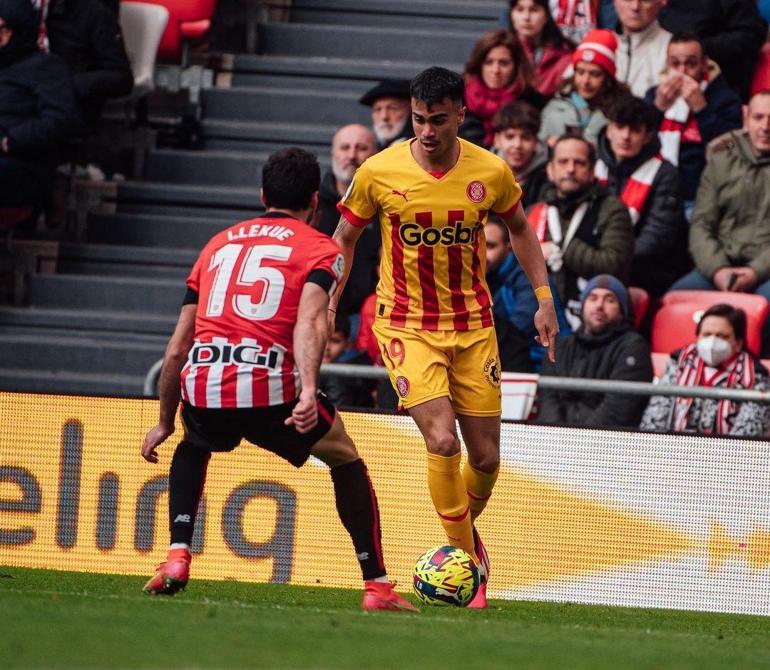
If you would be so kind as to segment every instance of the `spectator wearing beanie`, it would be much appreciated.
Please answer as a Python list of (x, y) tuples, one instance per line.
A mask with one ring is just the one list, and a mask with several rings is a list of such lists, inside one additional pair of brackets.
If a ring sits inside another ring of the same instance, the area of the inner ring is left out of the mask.
[(593, 30), (587, 34), (572, 56), (574, 70), (572, 76), (566, 80), (560, 91), (543, 110), (540, 137), (550, 145), (559, 137), (565, 134), (577, 134), (596, 145), (599, 133), (607, 124), (606, 112), (612, 102), (625, 90), (616, 80), (615, 52), (618, 40), (610, 30)]
[[(548, 376), (650, 382), (653, 376), (650, 349), (645, 339), (633, 329), (630, 322), (629, 299), (625, 286), (614, 275), (602, 274), (589, 280), (581, 295), (582, 327), (573, 334), (556, 340), (556, 363), (551, 363), (546, 357), (541, 370), (541, 376)], [(539, 389), (538, 394), (538, 423), (611, 428), (638, 426), (647, 402), (646, 397), (609, 393), (551, 390)]]
[(460, 129), (460, 137), (491, 147), (494, 136), (493, 119), (502, 106), (521, 99), (541, 110), (546, 100), (534, 87), (534, 75), (532, 66), (515, 36), (503, 29), (495, 29), (484, 34), (474, 47), (465, 68), (465, 93), (467, 108), (466, 119)]

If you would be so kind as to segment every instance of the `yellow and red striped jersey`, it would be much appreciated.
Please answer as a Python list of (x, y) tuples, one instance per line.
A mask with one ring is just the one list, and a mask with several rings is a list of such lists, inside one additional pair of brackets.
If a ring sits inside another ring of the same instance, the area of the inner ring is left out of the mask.
[(521, 189), (505, 161), (486, 150), (460, 139), (460, 156), (454, 167), (442, 175), (424, 171), (411, 154), (411, 141), (397, 144), (368, 159), (357, 171), (348, 190), (338, 205), (339, 212), (353, 225), (362, 226), (378, 214), (383, 244), (376, 315), (378, 319), (388, 319), (391, 326), (431, 330), (468, 330), (491, 326), (493, 322), (490, 293), (485, 279), (486, 257), (484, 229), (489, 213), (510, 214), (520, 205)]

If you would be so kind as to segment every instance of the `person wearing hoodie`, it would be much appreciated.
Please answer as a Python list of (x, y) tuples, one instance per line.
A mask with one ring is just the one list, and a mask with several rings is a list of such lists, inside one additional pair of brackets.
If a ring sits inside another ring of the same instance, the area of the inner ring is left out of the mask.
[(56, 56), (40, 52), (37, 46), (38, 24), (37, 16), (29, 0), (0, 0), (0, 207), (43, 207), (48, 196), (59, 149), (63, 142), (82, 135), (85, 129), (76, 105), (72, 79), (66, 64)]
[[(620, 280), (611, 275), (603, 274), (592, 278), (585, 286), (581, 295), (581, 327), (570, 336), (557, 339), (556, 362), (544, 359), (540, 376), (566, 377), (623, 381), (651, 382), (653, 377), (650, 348), (645, 339), (633, 329), (629, 319), (629, 299), (627, 290)], [(538, 389), (538, 423), (607, 428), (637, 427), (647, 404), (646, 397), (611, 393)]]
[(494, 129), (493, 152), (504, 159), (513, 172), (517, 181), (523, 189), (522, 204), (526, 208), (538, 201), (540, 193), (548, 182), (546, 171), (548, 151), (544, 143), (537, 139), (540, 126), (540, 114), (536, 109), (524, 102), (516, 102), (505, 106), (496, 114), (494, 121)]
[(653, 297), (660, 297), (677, 278), (686, 272), (688, 259), (686, 229), (683, 212), (680, 179), (677, 169), (660, 155), (660, 142), (656, 134), (655, 112), (652, 107), (640, 99), (627, 95), (617, 100), (608, 111), (609, 124), (599, 137), (598, 156), (595, 172), (598, 181), (605, 186), (627, 206), (633, 225), (635, 240), (629, 284), (643, 288)]
[[(670, 290), (712, 290), (754, 293), (770, 299), (770, 200), (767, 196), (770, 191), (770, 91), (762, 91), (753, 96), (744, 112), (745, 133), (733, 131), (730, 142), (724, 143), (715, 151), (707, 163), (696, 198), (690, 230), (689, 246), (696, 268), (677, 281)], [(763, 330), (763, 356), (770, 348), (770, 320), (766, 320)]]
[(662, 156), (679, 168), (682, 180), (686, 214), (690, 215), (695, 196), (706, 161), (706, 147), (710, 141), (723, 134), (742, 126), (741, 98), (731, 89), (715, 62), (709, 60), (702, 41), (693, 33), (677, 33), (672, 37), (667, 49), (666, 72), (662, 75), (661, 83), (648, 91), (644, 99), (655, 106), (656, 124), (662, 144)]
[[(356, 170), (365, 160), (377, 152), (377, 141), (373, 132), (365, 126), (358, 124), (350, 124), (340, 128), (333, 136), (331, 154), (331, 168), (324, 176), (321, 182), (319, 192), (318, 218), (313, 227), (332, 237), (339, 220), (337, 204), (348, 189), (352, 181)], [(340, 314), (352, 315), (359, 312), (366, 297), (373, 292), (377, 282), (376, 269), (379, 259), (380, 237), (374, 226), (367, 226), (356, 248), (348, 282), (338, 307)]]

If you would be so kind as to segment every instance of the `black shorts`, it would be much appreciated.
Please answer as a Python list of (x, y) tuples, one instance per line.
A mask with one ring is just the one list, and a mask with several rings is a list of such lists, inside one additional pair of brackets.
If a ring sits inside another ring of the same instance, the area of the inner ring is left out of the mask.
[(310, 432), (301, 435), (293, 426), (287, 426), (284, 422), (291, 414), (297, 400), (276, 406), (249, 408), (200, 408), (183, 401), (181, 416), (185, 430), (185, 441), (200, 449), (213, 452), (232, 451), (244, 439), (283, 458), (296, 467), (302, 466), (309, 458), (312, 447), (328, 433), (332, 426), (336, 410), (334, 406), (323, 393), (317, 395), (318, 411), (318, 423)]

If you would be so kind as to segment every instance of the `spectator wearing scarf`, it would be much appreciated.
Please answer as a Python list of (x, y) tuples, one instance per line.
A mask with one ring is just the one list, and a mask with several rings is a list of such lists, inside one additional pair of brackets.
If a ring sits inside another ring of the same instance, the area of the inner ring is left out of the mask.
[[(685, 386), (766, 391), (768, 387), (768, 372), (755, 356), (745, 348), (746, 317), (743, 311), (726, 304), (717, 304), (705, 311), (696, 328), (697, 341), (673, 354), (659, 383)], [(652, 396), (639, 426), (642, 430), (687, 432), (709, 435), (723, 435), (747, 437), (763, 437), (770, 428), (770, 406), (758, 403), (700, 398)]]
[(494, 116), (505, 105), (521, 99), (541, 110), (547, 100), (534, 87), (534, 75), (531, 64), (515, 36), (502, 28), (486, 32), (474, 47), (465, 68), (465, 93), (467, 108), (466, 120), (461, 128), (460, 135), (488, 147), (492, 145), (494, 137)]

